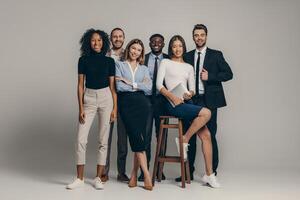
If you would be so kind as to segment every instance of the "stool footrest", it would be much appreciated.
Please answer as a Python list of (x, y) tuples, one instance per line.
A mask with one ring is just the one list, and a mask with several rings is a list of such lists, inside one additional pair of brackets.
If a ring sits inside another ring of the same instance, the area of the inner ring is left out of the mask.
[(179, 119), (177, 117), (173, 116), (160, 116), (160, 119), (167, 119), (172, 118)]
[(178, 124), (164, 124), (160, 126), (163, 126), (161, 127), (165, 129), (166, 128), (178, 128), (179, 127)]
[[(173, 162), (180, 163), (181, 161), (180, 157), (176, 156), (163, 156), (165, 157), (160, 157), (158, 158), (158, 162)], [(185, 161), (186, 163), (186, 160)]]

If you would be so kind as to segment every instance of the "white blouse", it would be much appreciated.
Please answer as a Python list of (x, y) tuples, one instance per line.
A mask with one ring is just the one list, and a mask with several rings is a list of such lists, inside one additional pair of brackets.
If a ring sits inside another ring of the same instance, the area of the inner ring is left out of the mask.
[(156, 85), (158, 91), (159, 91), (164, 87), (163, 82), (165, 82), (166, 87), (169, 91), (176, 87), (181, 82), (183, 86), (190, 91), (196, 92), (195, 91), (195, 82), (194, 71), (193, 66), (187, 63), (182, 63), (170, 60), (171, 59), (163, 59), (160, 64), (158, 71)]

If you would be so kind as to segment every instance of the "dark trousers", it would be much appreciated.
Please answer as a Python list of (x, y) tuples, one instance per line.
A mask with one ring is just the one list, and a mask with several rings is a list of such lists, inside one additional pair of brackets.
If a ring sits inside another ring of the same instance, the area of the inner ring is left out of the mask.
[[(148, 96), (148, 97), (151, 103), (151, 108), (149, 113), (147, 119), (146, 131), (144, 132), (143, 136), (145, 140), (146, 146), (146, 150), (147, 162), (148, 168), (150, 167), (151, 153), (152, 129), (153, 131), (153, 120), (155, 124), (155, 128), (156, 138), (158, 138), (160, 123), (160, 116), (164, 115), (166, 114), (165, 107), (166, 99), (161, 95), (154, 96), (156, 97)], [(160, 152), (164, 154), (166, 152)], [(165, 146), (166, 148), (166, 143)]]
[(126, 161), (128, 150), (128, 137), (125, 128), (124, 123), (122, 119), (120, 114), (118, 114), (117, 129), (117, 162), (118, 174), (126, 174)]
[[(126, 161), (128, 150), (128, 138), (127, 134), (125, 130), (124, 124), (120, 116), (120, 113), (118, 113), (117, 120), (117, 163), (118, 173), (121, 174), (125, 174), (126, 172)], [(108, 140), (108, 144), (107, 159), (105, 169), (105, 174), (108, 175), (110, 167), (110, 156), (111, 148), (112, 136), (114, 125), (114, 123), (115, 122), (111, 123), (109, 139)]]
[[(215, 108), (213, 109), (209, 108), (211, 112), (211, 117), (210, 121), (206, 124), (211, 134), (212, 146), (213, 156), (212, 161), (213, 159), (212, 167), (213, 165), (213, 172), (217, 172), (218, 165), (219, 161), (218, 152), (218, 147), (216, 138), (217, 128), (217, 108)], [(195, 169), (194, 165), (196, 153), (197, 145), (196, 147), (197, 135), (195, 135), (197, 134), (193, 135), (189, 142), (190, 146), (189, 147), (188, 155), (189, 161), (190, 171), (191, 175), (193, 173)], [(206, 106), (205, 102), (203, 97), (195, 97), (194, 99), (193, 97), (193, 102), (195, 105), (199, 105)], [(185, 126), (186, 131), (188, 127)]]

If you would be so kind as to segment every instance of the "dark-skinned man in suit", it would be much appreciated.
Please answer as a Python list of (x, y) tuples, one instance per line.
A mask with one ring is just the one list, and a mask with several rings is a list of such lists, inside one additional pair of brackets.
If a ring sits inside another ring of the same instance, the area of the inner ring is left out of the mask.
[[(153, 83), (152, 94), (147, 97), (150, 99), (151, 104), (151, 108), (152, 112), (150, 112), (148, 118), (147, 123), (146, 130), (144, 134), (144, 138), (146, 142), (146, 152), (148, 164), (148, 168), (149, 168), (151, 156), (151, 147), (152, 133), (153, 121), (155, 122), (155, 126), (156, 138), (158, 138), (159, 129), (160, 121), (159, 117), (165, 113), (165, 99), (156, 89), (156, 81), (157, 73), (161, 60), (168, 57), (168, 55), (162, 52), (164, 45), (164, 37), (160, 34), (153, 34), (149, 40), (149, 45), (151, 50), (152, 51), (145, 55), (145, 64), (149, 69), (150, 75), (152, 79)], [(144, 181), (144, 176), (142, 172), (137, 181)], [(162, 180), (165, 180), (165, 174), (162, 175)]]

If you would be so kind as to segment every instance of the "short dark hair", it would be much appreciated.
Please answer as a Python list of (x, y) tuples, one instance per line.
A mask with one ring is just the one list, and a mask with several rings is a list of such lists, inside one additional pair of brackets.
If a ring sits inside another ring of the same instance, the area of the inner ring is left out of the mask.
[(195, 30), (200, 30), (198, 29), (202, 30), (201, 29), (205, 31), (205, 32), (207, 36), (208, 32), (207, 27), (203, 24), (196, 24), (193, 29), (193, 35)]
[(111, 38), (114, 31), (118, 30), (122, 32), (124, 37), (125, 37), (125, 34), (122, 28), (117, 27), (113, 29), (112, 30), (110, 34), (110, 38)]
[(168, 54), (171, 59), (173, 55), (174, 55), (172, 51), (172, 46), (175, 41), (178, 40), (182, 43), (183, 49), (183, 54), (187, 53), (186, 52), (186, 45), (184, 40), (182, 36), (178, 35), (174, 35), (170, 40), (168, 48)]
[(150, 42), (154, 37), (160, 37), (164, 42), (164, 37), (160, 34), (156, 33), (156, 34), (151, 35), (149, 39)]
[(92, 28), (90, 29), (88, 29), (83, 35), (80, 40), (81, 48), (80, 47), (81, 55), (82, 56), (86, 56), (91, 55), (91, 54), (93, 51), (91, 47), (91, 39), (94, 33), (96, 33), (102, 38), (103, 44), (101, 51), (102, 54), (106, 55), (110, 47), (110, 43), (109, 41), (108, 34), (105, 32), (101, 30), (96, 30)]

